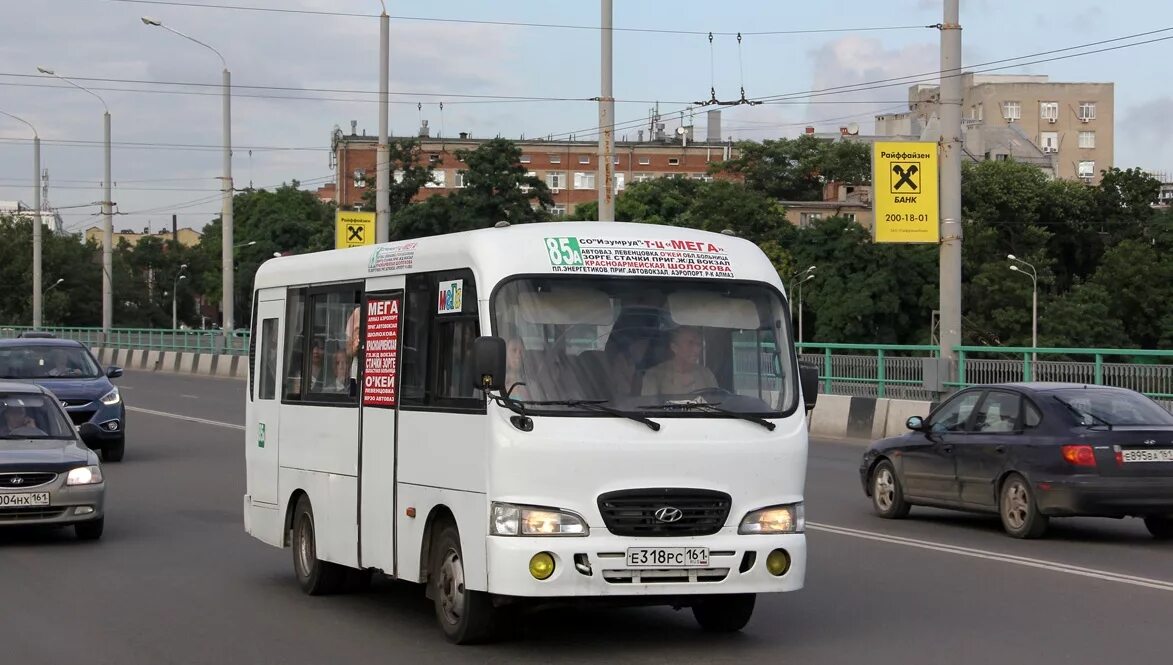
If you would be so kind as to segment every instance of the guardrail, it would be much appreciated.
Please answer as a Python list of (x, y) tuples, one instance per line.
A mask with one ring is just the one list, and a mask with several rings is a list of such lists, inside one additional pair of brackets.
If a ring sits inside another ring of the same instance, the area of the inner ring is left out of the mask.
[[(109, 348), (172, 351), (213, 354), (243, 355), (247, 353), (249, 345), (249, 331), (239, 331), (228, 337), (218, 330), (182, 329), (152, 329), (120, 328), (111, 329), (109, 336), (104, 338), (102, 328), (84, 327), (49, 327), (41, 326), (40, 330), (61, 338), (77, 340), (93, 348)], [(0, 326), (0, 338), (14, 338), (33, 330), (30, 326)]]

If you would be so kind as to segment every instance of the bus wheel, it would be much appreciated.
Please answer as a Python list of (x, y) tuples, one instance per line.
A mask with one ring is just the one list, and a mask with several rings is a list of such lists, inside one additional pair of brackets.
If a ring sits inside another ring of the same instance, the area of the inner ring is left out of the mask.
[(695, 619), (703, 630), (710, 632), (730, 633), (740, 631), (748, 624), (753, 612), (756, 598), (755, 594), (731, 594), (699, 598), (692, 608)]
[(463, 561), (458, 530), (454, 524), (449, 523), (440, 528), (432, 544), (428, 584), (432, 586), (431, 593), (434, 602), (436, 617), (446, 637), (455, 644), (471, 644), (490, 640), (495, 635), (498, 612), (487, 593), (466, 589)]
[(316, 535), (313, 511), (308, 497), (302, 496), (297, 503), (292, 524), (292, 536), (291, 540), (295, 573), (302, 590), (309, 595), (327, 595), (337, 593), (342, 590), (347, 577), (345, 567), (318, 559), (316, 555)]

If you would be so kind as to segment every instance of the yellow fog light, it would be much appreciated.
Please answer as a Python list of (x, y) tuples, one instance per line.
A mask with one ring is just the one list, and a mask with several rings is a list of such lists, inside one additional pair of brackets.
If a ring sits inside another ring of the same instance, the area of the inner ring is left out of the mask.
[(791, 562), (789, 554), (784, 549), (775, 549), (766, 557), (766, 567), (769, 573), (775, 576), (782, 576), (789, 570)]
[(555, 569), (555, 562), (553, 556), (547, 552), (541, 552), (534, 555), (529, 562), (529, 570), (532, 576), (538, 580), (546, 580), (552, 575)]

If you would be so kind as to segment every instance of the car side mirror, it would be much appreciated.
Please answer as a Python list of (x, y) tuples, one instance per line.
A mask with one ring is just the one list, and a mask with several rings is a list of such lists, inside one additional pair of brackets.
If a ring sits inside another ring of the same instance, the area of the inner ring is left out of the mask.
[(920, 432), (926, 431), (925, 423), (923, 418), (919, 416), (912, 416), (907, 419), (906, 426), (909, 430)]
[(817, 366), (809, 363), (799, 363), (799, 370), (801, 389), (805, 407), (808, 411), (815, 408), (819, 387), (819, 370)]
[(474, 340), (473, 350), (475, 371), (474, 382), (475, 388), (484, 391), (500, 391), (504, 389), (506, 370), (506, 341), (500, 337), (482, 336)]
[(109, 378), (118, 378), (123, 376), (124, 372), (123, 368), (115, 366), (109, 366), (106, 371), (106, 376)]

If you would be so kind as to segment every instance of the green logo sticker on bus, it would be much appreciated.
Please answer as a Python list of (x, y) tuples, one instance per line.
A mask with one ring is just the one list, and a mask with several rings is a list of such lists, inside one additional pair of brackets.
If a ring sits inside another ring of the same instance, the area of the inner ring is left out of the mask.
[(583, 264), (582, 252), (578, 239), (574, 237), (547, 237), (545, 243), (551, 264), (555, 266), (578, 266)]
[(266, 431), (266, 427), (264, 422), (258, 424), (258, 448), (265, 448)]

